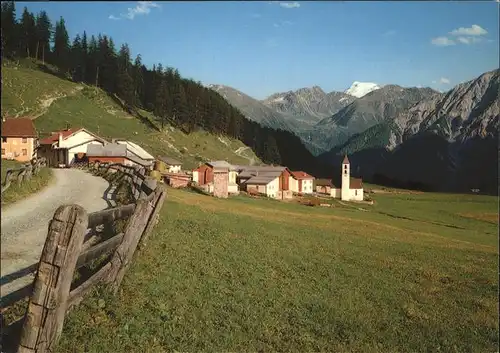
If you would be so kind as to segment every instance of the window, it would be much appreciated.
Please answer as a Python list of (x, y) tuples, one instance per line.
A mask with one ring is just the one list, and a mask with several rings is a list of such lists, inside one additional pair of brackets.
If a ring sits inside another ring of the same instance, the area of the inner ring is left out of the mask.
[(7, 141), (7, 137), (2, 137), (2, 143), (6, 143)]
[(5, 155), (5, 149), (2, 148), (1, 150), (1, 154), (4, 155)]
[(22, 138), (22, 143), (25, 144), (23, 143), (27, 143), (27, 138), (25, 137)]
[(24, 157), (25, 156), (27, 155), (27, 149), (22, 149), (22, 153)]
[(359, 195), (358, 194), (358, 190), (356, 188), (355, 192), (355, 196)]

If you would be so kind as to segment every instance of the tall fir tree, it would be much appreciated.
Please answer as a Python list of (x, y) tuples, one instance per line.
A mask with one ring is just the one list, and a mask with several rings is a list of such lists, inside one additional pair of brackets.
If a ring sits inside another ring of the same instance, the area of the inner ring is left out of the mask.
[(36, 16), (36, 52), (35, 57), (45, 63), (46, 60), (49, 59), (50, 53), (50, 44), (52, 37), (52, 30), (53, 30), (51, 22), (46, 12), (42, 11)]
[(35, 18), (32, 13), (28, 11), (27, 7), (24, 7), (23, 11), (19, 25), (20, 38), (19, 43), (20, 49), (19, 53), (23, 56), (28, 57), (34, 57), (35, 53), (36, 45), (36, 33)]
[(70, 66), (69, 62), (70, 60), (70, 49), (68, 32), (67, 32), (64, 19), (60, 16), (60, 20), (56, 22), (54, 37), (53, 60), (55, 65), (56, 65), (65, 73), (67, 72)]
[(6, 55), (7, 57), (16, 56), (18, 47), (19, 39), (19, 32), (16, 19), (16, 14), (15, 5), (14, 1), (1, 1), (1, 34), (2, 56)]

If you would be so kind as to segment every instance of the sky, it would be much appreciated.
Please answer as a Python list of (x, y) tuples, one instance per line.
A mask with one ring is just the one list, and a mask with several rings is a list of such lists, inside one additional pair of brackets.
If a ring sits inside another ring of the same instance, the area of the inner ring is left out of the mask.
[(182, 76), (207, 84), (221, 84), (233, 87), (257, 99), (262, 99), (272, 94), (306, 87), (319, 86), (326, 92), (346, 90), (355, 81), (400, 85), (406, 87), (423, 86), (445, 91), (457, 84), (499, 67), (499, 1), (469, 1), (411, 2), (405, 1), (377, 2), (373, 1), (331, 2), (295, 1), (172, 2), (16, 2), (18, 17), (26, 5), (31, 12), (46, 11), (53, 22), (63, 16), (71, 38), (85, 30), (88, 35), (101, 33), (112, 37), (117, 46), (127, 42), (134, 57), (139, 53), (147, 67), (158, 63), (178, 69)]

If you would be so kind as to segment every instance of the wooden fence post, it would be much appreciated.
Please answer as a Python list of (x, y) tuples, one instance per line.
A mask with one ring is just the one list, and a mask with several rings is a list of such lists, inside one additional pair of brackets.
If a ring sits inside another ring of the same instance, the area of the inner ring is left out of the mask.
[(159, 212), (160, 212), (166, 197), (166, 190), (164, 186), (158, 186), (155, 192), (155, 196), (151, 202), (153, 209), (151, 213), (145, 230), (140, 241), (140, 248), (146, 245), (149, 236), (152, 230), (156, 224), (159, 216)]
[(61, 334), (67, 307), (67, 302), (76, 265), (81, 249), (88, 223), (88, 216), (85, 210), (79, 205), (63, 205), (57, 209), (50, 223), (47, 238), (43, 249), (34, 283), (33, 290), (26, 313), (21, 335), (18, 353), (42, 353), (52, 350)]
[(116, 293), (131, 262), (136, 249), (148, 222), (150, 214), (152, 210), (150, 204), (147, 200), (138, 200), (134, 213), (130, 218), (127, 224), (122, 241), (115, 251), (111, 260), (113, 269), (107, 282), (111, 284), (113, 292)]

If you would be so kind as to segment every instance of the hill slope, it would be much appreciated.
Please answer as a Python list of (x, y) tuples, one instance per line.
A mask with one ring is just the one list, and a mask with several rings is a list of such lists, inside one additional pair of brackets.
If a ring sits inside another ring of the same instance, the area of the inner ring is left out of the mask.
[(126, 138), (138, 143), (155, 155), (168, 155), (180, 160), (184, 163), (183, 167), (187, 169), (193, 168), (204, 161), (214, 159), (224, 159), (236, 164), (260, 163), (259, 159), (250, 148), (238, 140), (226, 137), (213, 135), (200, 130), (187, 134), (169, 124), (165, 125), (163, 130), (159, 129), (160, 124), (153, 114), (141, 110), (142, 119), (128, 114), (118, 103), (102, 90), (87, 85), (74, 83), (36, 69), (23, 66), (5, 65), (2, 68), (2, 115), (18, 116), (25, 115), (36, 117), (34, 123), (41, 136), (47, 135), (52, 131), (65, 128), (67, 124), (76, 127), (84, 127), (109, 140), (113, 137)]

